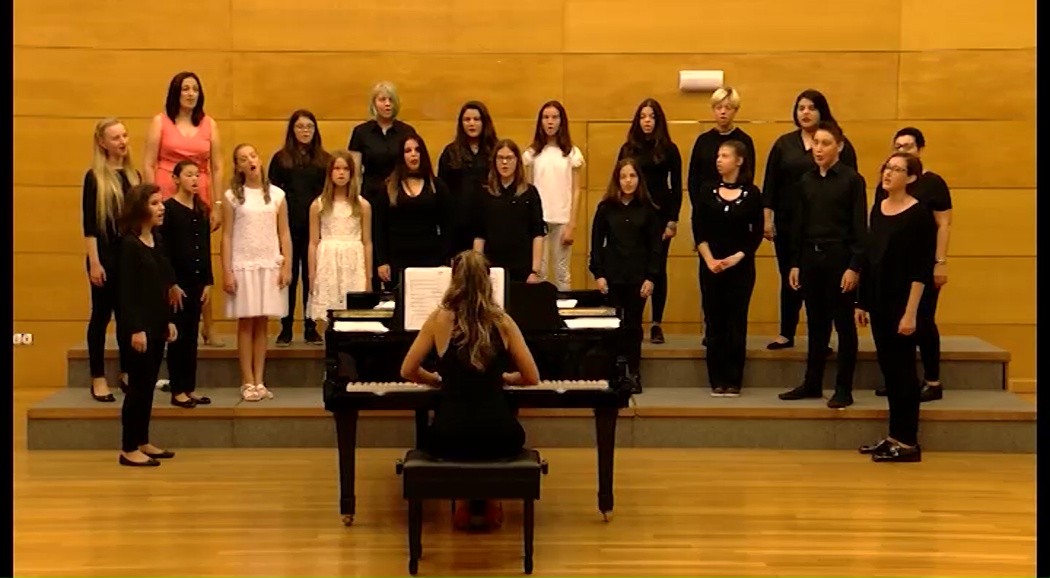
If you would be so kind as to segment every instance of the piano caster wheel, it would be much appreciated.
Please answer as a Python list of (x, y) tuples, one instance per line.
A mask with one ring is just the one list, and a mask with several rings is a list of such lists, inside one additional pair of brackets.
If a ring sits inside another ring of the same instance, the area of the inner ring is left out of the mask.
[(354, 520), (354, 516), (352, 515), (343, 515), (342, 518), (343, 525), (348, 527), (352, 525)]

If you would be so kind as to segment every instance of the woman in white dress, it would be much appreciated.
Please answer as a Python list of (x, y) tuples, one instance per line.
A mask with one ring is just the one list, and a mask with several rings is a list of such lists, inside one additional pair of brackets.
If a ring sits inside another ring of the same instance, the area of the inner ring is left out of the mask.
[(238, 319), (238, 349), (242, 380), (241, 395), (247, 402), (273, 398), (264, 384), (263, 378), (268, 341), (267, 332), (268, 319), (286, 317), (288, 308), (287, 289), (289, 283), (291, 242), (284, 191), (268, 182), (259, 156), (254, 146), (242, 143), (233, 150), (234, 169), (230, 189), (225, 192), (226, 202), (222, 205), (224, 226), (221, 248), (226, 298), (226, 317)]
[(310, 206), (310, 242), (308, 252), (309, 275), (313, 282), (308, 308), (308, 317), (318, 322), (326, 322), (329, 309), (346, 309), (346, 296), (348, 292), (371, 291), (372, 246), (371, 233), (372, 216), (370, 203), (360, 195), (361, 182), (349, 151), (341, 150), (333, 154), (327, 168), (325, 185), (321, 194)]

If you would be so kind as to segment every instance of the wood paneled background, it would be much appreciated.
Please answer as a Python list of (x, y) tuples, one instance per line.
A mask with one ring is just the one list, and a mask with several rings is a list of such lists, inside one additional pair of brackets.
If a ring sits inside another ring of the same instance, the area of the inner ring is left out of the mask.
[[(956, 209), (950, 255), (950, 281), (942, 296), (939, 314), (942, 334), (973, 334), (1012, 351), (1011, 381), (1015, 390), (1035, 390), (1035, 3), (1030, 0), (1002, 0), (992, 12), (978, 0), (858, 0), (824, 6), (817, 27), (811, 13), (779, 0), (745, 0), (718, 6), (694, 0), (655, 0), (644, 7), (627, 0), (539, 0), (522, 5), (470, 0), (404, 0), (389, 4), (311, 0), (188, 0), (81, 2), (70, 0), (16, 0), (14, 8), (14, 331), (34, 333), (35, 345), (15, 348), (15, 386), (54, 386), (64, 381), (65, 350), (84, 339), (89, 300), (80, 229), (80, 184), (90, 159), (92, 125), (103, 116), (125, 118), (139, 166), (148, 120), (162, 109), (168, 80), (178, 70), (195, 70), (203, 80), (208, 113), (218, 120), (227, 154), (236, 142), (253, 142), (267, 158), (282, 142), (287, 113), (302, 106), (316, 112), (327, 148), (344, 147), (352, 126), (365, 118), (369, 88), (381, 79), (396, 82), (403, 98), (402, 118), (418, 127), (435, 157), (453, 136), (456, 112), (463, 101), (476, 98), (488, 103), (500, 134), (527, 143), (539, 104), (554, 97), (566, 103), (575, 140), (586, 155), (587, 208), (592, 209), (600, 197), (636, 105), (645, 96), (660, 99), (671, 121), (673, 137), (687, 158), (696, 135), (710, 127), (708, 94), (681, 94), (677, 89), (678, 69), (719, 69), (744, 98), (738, 121), (757, 143), (760, 177), (768, 149), (777, 136), (792, 129), (790, 108), (797, 93), (809, 86), (823, 90), (858, 152), (862, 174), (873, 187), (895, 129), (915, 124), (928, 136), (927, 165), (950, 183)], [(697, 331), (700, 321), (696, 263), (686, 225), (672, 247), (670, 297), (665, 321), (670, 331)], [(758, 282), (751, 306), (752, 333), (772, 335), (777, 331), (777, 275), (769, 243), (762, 246)], [(572, 266), (576, 286), (592, 284), (585, 267), (587, 242), (577, 242)], [(714, 23), (727, 16), (737, 24), (727, 29)], [(588, 234), (591, 209), (578, 223)]]

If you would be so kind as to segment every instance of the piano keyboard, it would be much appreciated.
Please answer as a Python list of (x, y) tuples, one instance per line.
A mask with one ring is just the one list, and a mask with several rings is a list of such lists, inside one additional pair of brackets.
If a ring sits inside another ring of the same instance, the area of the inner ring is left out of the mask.
[[(604, 390), (610, 388), (607, 380), (551, 380), (541, 382), (534, 386), (519, 386), (505, 385), (504, 389), (509, 391), (520, 390), (552, 390), (558, 393), (563, 393), (570, 390)], [(347, 384), (346, 391), (350, 393), (370, 392), (379, 395), (394, 392), (410, 392), (432, 390), (431, 386), (409, 382), (352, 382)]]

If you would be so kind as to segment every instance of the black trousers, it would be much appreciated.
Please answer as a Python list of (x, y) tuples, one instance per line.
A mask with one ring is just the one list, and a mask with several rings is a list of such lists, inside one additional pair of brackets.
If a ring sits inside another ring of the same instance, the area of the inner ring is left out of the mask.
[(629, 371), (634, 375), (639, 375), (640, 360), (643, 337), (643, 330), (642, 325), (645, 300), (640, 294), (642, 283), (628, 283), (626, 284), (609, 284), (609, 295), (614, 306), (622, 308), (623, 312), (620, 346), (617, 355), (626, 357)]
[(775, 224), (777, 234), (774, 238), (774, 247), (780, 278), (780, 335), (790, 339), (794, 339), (800, 319), (800, 312), (803, 302), (803, 296), (799, 291), (795, 291), (789, 284), (789, 275), (790, 269), (789, 256), (791, 240), (789, 233), (791, 223), (787, 220), (782, 221), (778, 219)]
[(705, 288), (704, 302), (710, 314), (706, 333), (707, 347), (706, 364), (711, 388), (741, 387), (746, 356), (746, 342), (749, 305), (756, 278), (754, 259), (744, 259), (734, 267), (717, 274), (710, 271), (702, 258), (699, 264), (702, 284)]
[[(116, 267), (108, 267), (104, 266), (106, 271), (107, 279), (101, 288), (90, 283), (91, 311), (87, 329), (87, 343), (91, 378), (105, 377), (105, 351), (106, 331), (111, 319), (117, 315), (118, 288), (117, 271)], [(129, 367), (128, 354), (131, 348), (118, 331), (117, 340), (120, 362), (120, 368), (121, 372), (127, 372)]]
[(308, 331), (316, 327), (316, 323), (305, 314), (310, 292), (310, 284), (308, 258), (309, 239), (308, 235), (292, 235), (292, 244), (291, 277), (288, 289), (288, 296), (289, 302), (288, 315), (282, 319), (282, 330), (290, 332), (293, 324), (296, 301), (296, 289), (301, 275), (302, 283), (302, 298), (304, 317), (304, 330)]
[(938, 382), (940, 365), (940, 337), (935, 318), (939, 297), (940, 289), (935, 287), (931, 283), (926, 285), (917, 309), (917, 327), (916, 334), (918, 346), (924, 370), (924, 379), (928, 382)]
[(170, 390), (173, 395), (180, 393), (190, 393), (195, 391), (198, 349), (198, 341), (195, 337), (199, 328), (202, 310), (201, 299), (203, 287), (182, 287), (186, 294), (183, 300), (183, 308), (176, 313), (175, 323), (178, 334), (177, 339), (167, 346), (167, 363), (170, 382)]
[(917, 333), (910, 336), (901, 335), (897, 331), (901, 316), (900, 312), (895, 313), (878, 307), (873, 307), (873, 311), (869, 311), (873, 338), (876, 346), (878, 362), (886, 385), (889, 411), (889, 436), (905, 445), (916, 445), (918, 435), (921, 388), (917, 373), (916, 360)]
[(842, 276), (848, 267), (850, 256), (846, 245), (834, 244), (818, 248), (804, 245), (800, 261), (800, 283), (807, 314), (808, 342), (807, 371), (803, 385), (813, 391), (821, 390), (832, 326), (839, 335), (838, 368), (836, 379), (836, 393), (851, 393), (858, 346), (857, 332), (854, 318), (855, 302), (855, 290), (844, 294), (840, 287)]
[[(143, 353), (132, 350), (129, 356), (129, 387), (124, 399), (121, 416), (122, 426), (122, 450), (127, 453), (137, 450), (139, 446), (149, 443), (149, 427), (154, 393), (161, 363), (165, 349), (165, 340), (151, 335), (147, 339), (147, 350)], [(191, 338), (196, 342), (196, 334), (192, 334)]]
[(661, 263), (659, 276), (654, 281), (654, 289), (651, 297), (652, 303), (652, 321), (655, 323), (661, 323), (666, 305), (668, 292), (668, 287), (667, 264), (671, 239), (667, 239), (662, 242), (661, 251)]

